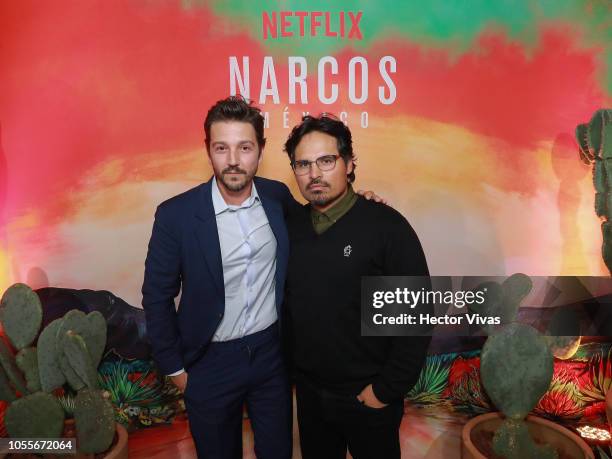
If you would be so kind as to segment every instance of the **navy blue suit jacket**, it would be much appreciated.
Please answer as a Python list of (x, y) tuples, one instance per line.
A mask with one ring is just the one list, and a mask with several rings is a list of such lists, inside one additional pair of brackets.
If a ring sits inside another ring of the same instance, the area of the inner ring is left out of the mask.
[[(188, 369), (204, 352), (223, 316), (225, 308), (225, 294), (220, 246), (212, 199), (212, 180), (168, 200), (158, 206), (146, 257), (144, 281), (142, 289), (148, 336), (152, 347), (153, 356), (163, 374), (170, 374), (183, 368)], [(289, 252), (289, 243), (285, 219), (290, 207), (295, 202), (285, 184), (255, 176), (254, 181), (263, 207), (277, 242), (275, 286), (277, 311), (280, 323), (281, 310)], [(181, 290), (181, 297), (177, 312), (174, 300)]]

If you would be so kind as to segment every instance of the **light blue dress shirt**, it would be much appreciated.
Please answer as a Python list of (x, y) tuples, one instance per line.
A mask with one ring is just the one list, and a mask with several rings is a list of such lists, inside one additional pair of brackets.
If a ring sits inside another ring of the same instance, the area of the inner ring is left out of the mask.
[(213, 341), (225, 341), (243, 337), (265, 329), (278, 320), (275, 302), (276, 240), (253, 182), (250, 196), (239, 206), (229, 205), (225, 202), (219, 190), (215, 177), (212, 184), (212, 199), (217, 225), (220, 244), (225, 294), (225, 310), (223, 318), (213, 337)]

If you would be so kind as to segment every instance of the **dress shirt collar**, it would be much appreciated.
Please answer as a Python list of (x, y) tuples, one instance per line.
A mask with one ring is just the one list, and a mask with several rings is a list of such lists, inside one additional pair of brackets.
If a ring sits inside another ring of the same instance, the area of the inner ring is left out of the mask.
[(325, 212), (319, 212), (311, 206), (311, 218), (314, 229), (317, 234), (321, 234), (324, 232), (349, 211), (355, 203), (357, 201), (358, 195), (354, 192), (351, 184), (348, 184), (347, 193), (332, 207)]
[(247, 199), (243, 203), (239, 205), (228, 205), (225, 201), (220, 191), (215, 177), (213, 177), (212, 182), (212, 199), (215, 215), (216, 216), (228, 210), (230, 211), (234, 211), (240, 208), (248, 208), (252, 206), (255, 202), (260, 200), (254, 181), (252, 182), (251, 193)]

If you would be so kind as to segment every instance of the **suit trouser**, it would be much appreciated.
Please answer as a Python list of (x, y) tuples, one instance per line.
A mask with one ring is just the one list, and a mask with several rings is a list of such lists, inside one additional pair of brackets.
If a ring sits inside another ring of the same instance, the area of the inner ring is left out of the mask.
[(401, 455), (399, 440), (399, 429), (403, 413), (403, 401), (398, 400), (381, 409), (371, 408), (362, 404), (356, 397), (358, 394), (345, 394), (332, 392), (302, 379), (296, 383), (297, 412), (302, 459), (345, 459), (347, 448), (354, 459), (399, 459)]
[(274, 324), (265, 330), (236, 340), (211, 343), (202, 358), (189, 368), (185, 399), (191, 431), (199, 459), (242, 459), (242, 432), (243, 406), (245, 401), (254, 434), (255, 452), (258, 459), (290, 459), (292, 451), (292, 437), (291, 396), (281, 351), (278, 327)]

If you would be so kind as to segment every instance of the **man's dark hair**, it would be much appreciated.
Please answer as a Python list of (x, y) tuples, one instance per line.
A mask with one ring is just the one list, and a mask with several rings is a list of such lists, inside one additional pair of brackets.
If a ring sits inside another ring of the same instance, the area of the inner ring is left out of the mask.
[(264, 121), (260, 109), (252, 105), (241, 96), (230, 96), (225, 99), (217, 101), (208, 111), (204, 124), (205, 136), (205, 143), (208, 150), (210, 146), (210, 132), (211, 126), (214, 122), (233, 121), (245, 122), (251, 124), (255, 131), (260, 152), (264, 148), (266, 141), (264, 134)]
[(353, 160), (353, 171), (347, 175), (349, 183), (353, 183), (355, 179), (355, 158), (352, 146), (352, 137), (349, 128), (335, 116), (330, 114), (323, 114), (317, 117), (308, 115), (304, 116), (301, 123), (293, 128), (284, 146), (284, 149), (288, 155), (292, 164), (295, 158), (295, 151), (302, 138), (307, 134), (315, 131), (324, 133), (336, 138), (338, 152), (346, 164), (349, 160)]

